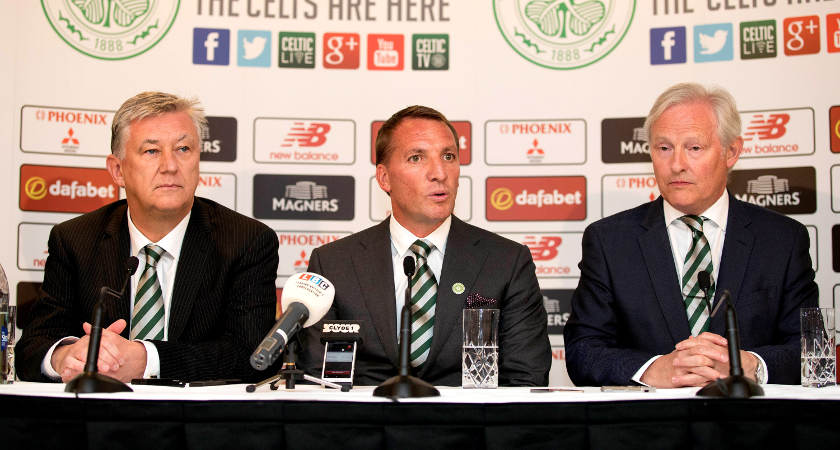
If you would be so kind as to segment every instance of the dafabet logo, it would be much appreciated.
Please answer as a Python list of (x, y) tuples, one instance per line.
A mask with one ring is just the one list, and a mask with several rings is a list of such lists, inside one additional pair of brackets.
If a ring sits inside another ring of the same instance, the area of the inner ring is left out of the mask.
[(486, 218), (490, 221), (537, 221), (560, 220), (584, 220), (586, 216), (586, 178), (582, 176), (558, 176), (556, 177), (489, 177), (486, 181)]
[(65, 167), (33, 165), (23, 165), (20, 169), (20, 189), (19, 206), (21, 210), (28, 211), (82, 213), (91, 211), (119, 199), (119, 188), (105, 169)]

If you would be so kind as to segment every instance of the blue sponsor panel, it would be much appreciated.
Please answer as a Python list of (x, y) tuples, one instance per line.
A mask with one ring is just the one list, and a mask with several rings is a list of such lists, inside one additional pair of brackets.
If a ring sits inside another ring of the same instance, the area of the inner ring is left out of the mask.
[(193, 64), (214, 65), (228, 65), (230, 56), (230, 31), (227, 29), (203, 28), (194, 28), (193, 37)]
[(686, 27), (668, 27), (666, 28), (652, 28), (650, 31), (650, 63), (654, 65), (686, 63)]

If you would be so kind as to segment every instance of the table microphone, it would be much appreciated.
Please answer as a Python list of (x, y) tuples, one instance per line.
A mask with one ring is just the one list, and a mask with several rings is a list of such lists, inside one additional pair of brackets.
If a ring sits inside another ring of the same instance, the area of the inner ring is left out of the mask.
[(99, 374), (97, 365), (102, 333), (102, 321), (104, 300), (107, 296), (111, 296), (118, 300), (122, 299), (132, 276), (136, 271), (140, 260), (136, 256), (130, 256), (126, 262), (126, 276), (120, 292), (104, 286), (100, 289), (99, 296), (94, 307), (94, 315), (91, 326), (91, 332), (89, 336), (89, 344), (84, 371), (68, 383), (65, 388), (65, 392), (84, 393), (109, 392), (132, 392), (131, 388), (121, 381), (105, 375)]
[(405, 301), (401, 313), (400, 342), (399, 341), (400, 361), (398, 375), (391, 377), (375, 388), (373, 395), (381, 397), (393, 398), (410, 398), (440, 396), (439, 392), (435, 387), (419, 378), (410, 375), (410, 365), (409, 361), (410, 355), (411, 317), (410, 307), (411, 297), (411, 280), (416, 268), (415, 260), (410, 254), (403, 259), (403, 269), (408, 281), (405, 292)]
[(748, 398), (754, 396), (764, 396), (764, 391), (757, 383), (745, 377), (741, 363), (740, 352), (740, 344), (736, 311), (730, 300), (731, 296), (729, 290), (724, 290), (711, 316), (715, 315), (722, 305), (726, 304), (726, 335), (728, 347), (730, 371), (730, 377), (715, 380), (697, 392), (696, 396), (736, 398)]

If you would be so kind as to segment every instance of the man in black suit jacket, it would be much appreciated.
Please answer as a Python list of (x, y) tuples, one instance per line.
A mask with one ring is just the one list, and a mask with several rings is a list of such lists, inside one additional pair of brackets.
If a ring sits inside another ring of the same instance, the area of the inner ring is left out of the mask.
[[(580, 280), (572, 300), (572, 312), (564, 331), (568, 374), (577, 385), (620, 385), (638, 382), (659, 387), (702, 386), (715, 379), (729, 376), (729, 367), (724, 314), (718, 314), (701, 329), (709, 309), (702, 303), (692, 303), (692, 297), (701, 300), (702, 293), (683, 295), (686, 288), (681, 279), (693, 284), (698, 271), (685, 272), (703, 257), (690, 258), (696, 247), (697, 255), (709, 254), (713, 265), (713, 292), (729, 291), (739, 319), (742, 363), (746, 377), (762, 382), (794, 384), (799, 382), (799, 308), (818, 305), (818, 295), (809, 253), (809, 238), (805, 227), (797, 221), (736, 199), (726, 192), (727, 174), (738, 159), (742, 146), (740, 118), (732, 96), (720, 89), (708, 90), (696, 84), (680, 84), (667, 89), (655, 103), (646, 122), (654, 171), (662, 196), (655, 201), (592, 223), (584, 233)], [(685, 214), (702, 218), (703, 230), (697, 235), (682, 218)], [(692, 332), (688, 313), (699, 318)], [(704, 235), (708, 245), (705, 251), (700, 234)]]
[[(357, 351), (355, 384), (376, 385), (397, 374), (399, 364), (398, 347), (398, 312), (404, 301), (403, 293), (407, 283), (402, 268), (403, 257), (412, 252), (408, 246), (421, 237), (433, 246), (427, 262), (437, 281), (437, 298), (432, 307), (431, 343), (424, 356), (422, 344), (411, 351), (421, 356), (422, 363), (412, 363), (412, 374), (435, 385), (461, 385), (462, 311), (467, 305), (500, 308), (499, 355), (499, 384), (504, 385), (547, 385), (551, 360), (546, 317), (532, 259), (527, 247), (465, 223), (452, 215), (460, 170), (457, 133), (443, 115), (429, 107), (413, 106), (396, 113), (383, 125), (376, 140), (377, 182), (391, 198), (392, 216), (376, 226), (316, 249), (311, 255), (309, 270), (324, 275), (336, 288), (335, 300), (325, 319), (361, 320), (363, 341)], [(302, 362), (308, 372), (319, 376), (324, 353), (320, 338), (320, 323), (306, 329)]]
[[(82, 370), (86, 359), (89, 325), (101, 286), (119, 289), (126, 275), (126, 262), (131, 254), (142, 260), (122, 300), (106, 299), (103, 320), (104, 329), (98, 367), (100, 372), (124, 381), (151, 376), (189, 380), (256, 377), (249, 365), (249, 356), (274, 321), (276, 268), (278, 261), (276, 233), (264, 225), (206, 199), (193, 196), (198, 183), (201, 128), (206, 127), (203, 111), (193, 102), (166, 93), (141, 93), (125, 102), (115, 115), (112, 136), (112, 152), (106, 163), (116, 183), (125, 188), (127, 198), (58, 225), (51, 231), (41, 299), (34, 305), (32, 322), (28, 325), (16, 347), (16, 368), (21, 380), (70, 380)], [(149, 320), (159, 333), (145, 337), (139, 327), (138, 284), (147, 269), (146, 256), (154, 243), (163, 250), (155, 270), (160, 288), (150, 308), (161, 307), (157, 321)]]

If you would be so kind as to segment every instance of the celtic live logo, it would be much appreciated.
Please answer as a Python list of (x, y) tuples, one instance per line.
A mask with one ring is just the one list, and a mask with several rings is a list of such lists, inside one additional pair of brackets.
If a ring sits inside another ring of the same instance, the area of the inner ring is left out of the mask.
[(493, 5), (496, 22), (506, 41), (518, 54), (535, 64), (548, 68), (565, 70), (581, 68), (600, 60), (612, 51), (622, 40), (629, 28), (635, 11), (636, 0), (494, 0)]
[(47, 20), (58, 35), (75, 50), (91, 57), (108, 60), (120, 60), (130, 58), (143, 53), (158, 43), (167, 33), (174, 22), (179, 9), (180, 0), (41, 0), (41, 4)]

